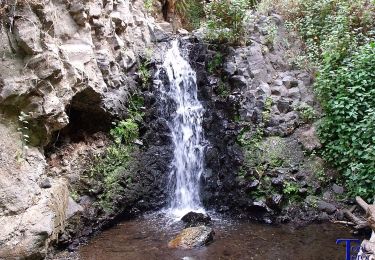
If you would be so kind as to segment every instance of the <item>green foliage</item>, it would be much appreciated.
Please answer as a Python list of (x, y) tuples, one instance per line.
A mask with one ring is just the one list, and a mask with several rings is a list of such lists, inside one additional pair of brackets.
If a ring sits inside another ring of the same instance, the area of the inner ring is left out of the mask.
[(216, 72), (222, 67), (223, 61), (223, 56), (220, 52), (216, 52), (215, 56), (209, 61), (207, 67), (208, 67), (208, 71), (211, 75), (212, 74)]
[(76, 190), (72, 190), (70, 193), (71, 198), (75, 201), (78, 202), (78, 200), (80, 196)]
[(301, 103), (295, 108), (299, 115), (300, 117), (304, 123), (309, 123), (316, 119), (317, 118), (317, 114), (313, 107), (312, 107), (305, 103)]
[(273, 102), (273, 101), (271, 97), (267, 97), (265, 101), (265, 103), (264, 108), (262, 113), (263, 123), (264, 124), (268, 123), (271, 117), (271, 109)]
[(105, 153), (94, 160), (93, 166), (88, 175), (89, 179), (94, 180), (100, 187), (101, 192), (98, 196), (100, 206), (107, 212), (111, 212), (116, 201), (117, 195), (124, 191), (124, 186), (130, 184), (132, 180), (131, 176), (124, 176), (132, 159), (132, 154), (134, 150), (133, 142), (139, 137), (139, 129), (138, 125), (143, 119), (143, 113), (139, 112), (143, 104), (143, 99), (139, 96), (135, 94), (131, 98), (128, 103), (128, 112), (129, 118), (118, 122), (114, 123), (114, 127), (110, 130), (110, 134), (115, 142), (108, 147)]
[(130, 99), (128, 103), (128, 117), (134, 121), (134, 123), (140, 124), (143, 120), (144, 112), (142, 112), (143, 107), (144, 103), (144, 99), (140, 96), (136, 94), (133, 94)]
[(23, 151), (23, 153), (25, 149), (28, 149), (28, 145), (30, 138), (29, 134), (28, 136), (29, 128), (29, 123), (30, 115), (25, 113), (22, 111), (21, 110), (19, 117), (18, 115), (18, 119), (20, 126), (17, 130), (20, 133), (21, 137)]
[(278, 5), (278, 11), (286, 15), (290, 25), (299, 32), (306, 44), (307, 56), (311, 63), (319, 67), (323, 61), (332, 63), (338, 63), (342, 60), (359, 46), (373, 37), (375, 32), (374, 29), (375, 21), (371, 18), (374, 14), (374, 4), (364, 0), (353, 1), (345, 0), (322, 0), (318, 1), (308, 0), (293, 0), (287, 5)]
[(213, 42), (235, 44), (240, 44), (244, 40), (245, 32), (244, 23), (245, 25), (246, 12), (249, 7), (249, 2), (246, 0), (234, 0), (230, 1), (226, 0), (217, 0), (206, 4), (205, 8), (206, 18), (206, 24), (207, 30), (206, 35), (207, 39)]
[(320, 170), (315, 171), (317, 179), (320, 183), (320, 184), (325, 185), (327, 185), (331, 180), (331, 179), (325, 172), (325, 171), (320, 169)]
[(105, 211), (110, 212), (113, 210), (113, 205), (115, 204), (116, 198), (124, 189), (123, 185), (121, 183), (122, 176), (126, 169), (131, 158), (131, 153), (134, 146), (128, 146), (121, 144), (115, 144), (110, 146), (102, 157), (97, 157), (92, 168), (89, 173), (89, 178), (95, 180), (100, 186), (99, 190), (102, 190), (98, 196), (99, 204)]
[(153, 10), (153, 6), (154, 8), (153, 3), (154, 5), (154, 0), (144, 0), (144, 5), (145, 9), (149, 12), (152, 12)]
[(344, 174), (347, 186), (352, 195), (359, 195), (369, 199), (372, 197), (375, 192), (375, 88), (375, 44), (371, 43), (359, 48), (353, 55), (347, 58), (342, 62), (341, 66), (337, 66), (336, 63), (326, 62), (319, 74), (316, 84), (316, 88), (326, 115), (322, 122), (319, 131), (321, 140), (325, 148), (323, 154), (326, 160), (333, 164)]
[(272, 51), (275, 40), (275, 39), (277, 35), (277, 27), (272, 19), (268, 19), (267, 22), (266, 26), (267, 34), (265, 38), (266, 38), (266, 43), (268, 47), (269, 47)]
[(198, 0), (180, 0), (176, 2), (176, 11), (182, 19), (184, 24), (188, 27), (185, 28), (192, 30), (192, 29), (196, 29), (200, 27), (201, 23), (205, 16), (204, 7), (202, 1)]
[(217, 91), (219, 96), (223, 98), (225, 98), (229, 96), (230, 94), (230, 90), (228, 85), (221, 81), (220, 81), (218, 85), (218, 87)]
[[(370, 200), (375, 192), (375, 98), (375, 57), (374, 53), (375, 19), (375, 1), (360, 0), (356, 1), (344, 0), (263, 0), (259, 9), (265, 12), (275, 10), (283, 15), (287, 20), (288, 27), (298, 32), (306, 45), (306, 59), (319, 70), (315, 88), (323, 108), (325, 115), (319, 128), (319, 134), (323, 147), (323, 155), (326, 160), (336, 167), (342, 173), (350, 196), (359, 195)], [(299, 109), (301, 117), (310, 121), (314, 118), (313, 110), (305, 107)], [(323, 180), (323, 176), (317, 177)]]
[(150, 49), (146, 49), (145, 56), (142, 60), (138, 65), (138, 74), (141, 81), (142, 85), (143, 88), (147, 87), (151, 79), (152, 75), (150, 70), (151, 58), (152, 54)]
[(129, 144), (137, 138), (139, 134), (139, 129), (137, 123), (132, 119), (128, 119), (120, 121), (116, 124), (114, 128), (110, 130), (110, 134), (114, 139), (115, 143), (119, 144), (124, 143), (128, 145)]
[(283, 194), (287, 195), (288, 197), (292, 197), (298, 195), (299, 189), (299, 187), (296, 183), (292, 182), (286, 182), (288, 181), (284, 182), (283, 190)]

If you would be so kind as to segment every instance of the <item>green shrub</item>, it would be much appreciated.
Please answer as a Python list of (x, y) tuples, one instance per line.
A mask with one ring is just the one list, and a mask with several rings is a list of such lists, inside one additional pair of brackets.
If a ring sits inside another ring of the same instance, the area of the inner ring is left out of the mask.
[(130, 176), (126, 174), (129, 169), (129, 165), (132, 159), (132, 155), (135, 149), (133, 143), (135, 139), (139, 138), (139, 129), (138, 124), (142, 121), (143, 113), (140, 112), (140, 108), (143, 104), (143, 99), (137, 95), (133, 95), (129, 101), (129, 106), (128, 113), (130, 118), (116, 122), (110, 132), (114, 142), (114, 143), (110, 145), (102, 156), (95, 158), (93, 165), (87, 176), (90, 180), (93, 180), (99, 187), (98, 202), (101, 208), (108, 212), (112, 211), (118, 197), (124, 190), (124, 186), (132, 181)]
[(144, 6), (146, 10), (146, 11), (151, 12), (153, 11), (154, 0), (144, 0)]
[(344, 174), (346, 183), (351, 195), (359, 195), (369, 199), (375, 194), (375, 88), (375, 44), (371, 43), (359, 48), (354, 54), (343, 61), (341, 66), (327, 62), (320, 72), (315, 85), (323, 107), (326, 114), (322, 121), (319, 131), (320, 137), (324, 147), (323, 156), (334, 165)]
[[(281, 13), (287, 21), (288, 27), (298, 32), (306, 46), (306, 56), (310, 66), (319, 70), (315, 88), (325, 114), (319, 129), (319, 134), (323, 147), (323, 155), (326, 160), (336, 167), (342, 174), (350, 195), (359, 195), (369, 199), (375, 194), (375, 126), (375, 64), (374, 48), (375, 22), (375, 6), (374, 1), (360, 0), (356, 1), (344, 0), (263, 0), (258, 9), (265, 13), (271, 10)], [(299, 109), (301, 116), (309, 120), (313, 115), (310, 110)]]
[(110, 130), (110, 133), (114, 139), (115, 143), (120, 144), (122, 143), (129, 144), (137, 138), (139, 134), (139, 131), (137, 123), (132, 119), (127, 119), (119, 122), (118, 122), (114, 128)]
[(214, 73), (218, 72), (218, 71), (222, 66), (224, 59), (223, 55), (219, 52), (217, 52), (213, 58), (208, 62), (207, 69), (210, 74), (214, 74)]
[(244, 25), (246, 16), (246, 12), (249, 6), (249, 2), (246, 0), (234, 0), (230, 1), (226, 0), (217, 0), (209, 3), (205, 5), (206, 19), (206, 24), (207, 30), (206, 35), (207, 39), (211, 41), (220, 43), (239, 44), (243, 41), (245, 33)]
[(97, 157), (94, 161), (94, 165), (90, 171), (88, 177), (96, 182), (99, 187), (100, 192), (98, 195), (98, 202), (102, 209), (103, 209), (107, 212), (111, 212), (116, 201), (116, 197), (125, 189), (121, 184), (121, 181), (125, 171), (126, 171), (128, 164), (131, 159), (131, 153), (133, 149), (133, 146), (128, 146), (121, 144), (114, 144), (109, 147), (105, 153), (101, 157)]
[(187, 27), (186, 28), (191, 30), (196, 29), (200, 27), (201, 23), (205, 16), (204, 7), (202, 1), (198, 0), (180, 0), (176, 2), (176, 11), (182, 19), (183, 24)]
[(295, 108), (297, 112), (298, 112), (301, 119), (304, 123), (308, 123), (311, 122), (317, 118), (317, 114), (313, 107), (305, 103), (301, 103)]

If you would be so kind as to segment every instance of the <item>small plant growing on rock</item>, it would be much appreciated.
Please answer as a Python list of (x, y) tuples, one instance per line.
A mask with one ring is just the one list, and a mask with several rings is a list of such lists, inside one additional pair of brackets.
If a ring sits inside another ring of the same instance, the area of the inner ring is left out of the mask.
[(144, 6), (146, 10), (146, 11), (151, 12), (153, 11), (153, 8), (154, 0), (144, 0)]
[(271, 109), (273, 102), (272, 98), (268, 97), (267, 97), (265, 102), (264, 109), (262, 113), (263, 121), (264, 124), (267, 124), (269, 121), (271, 117)]
[(111, 129), (110, 133), (114, 139), (115, 143), (119, 144), (123, 143), (128, 145), (129, 144), (138, 137), (139, 133), (138, 125), (137, 125), (133, 119), (127, 119), (121, 121), (117, 123), (113, 129)]
[(301, 118), (304, 123), (308, 123), (313, 121), (317, 118), (317, 114), (314, 108), (305, 103), (300, 103), (296, 108)]
[(285, 181), (287, 182), (284, 182), (283, 190), (283, 194), (290, 199), (288, 200), (290, 201), (296, 201), (300, 198), (299, 193), (299, 187), (296, 183), (292, 182), (291, 182)]
[(28, 134), (29, 128), (29, 123), (28, 121), (30, 117), (30, 115), (25, 113), (22, 110), (19, 115), (18, 118), (20, 125), (19, 129), (18, 127), (17, 129), (21, 136), (22, 145), (23, 153), (27, 148), (28, 150), (28, 145), (30, 137)]
[(224, 82), (220, 81), (218, 85), (217, 90), (219, 96), (225, 98), (229, 96), (230, 95), (230, 91), (228, 87)]
[(265, 36), (266, 40), (266, 44), (272, 51), (273, 47), (277, 34), (277, 27), (273, 21), (271, 20), (267, 20), (266, 28), (267, 32), (267, 35)]
[(128, 104), (129, 108), (128, 112), (129, 118), (118, 122), (114, 123), (114, 127), (109, 131), (113, 139), (113, 144), (109, 146), (104, 154), (95, 158), (93, 165), (87, 176), (94, 184), (91, 190), (92, 193), (96, 193), (95, 190), (100, 191), (97, 195), (99, 206), (107, 212), (112, 212), (117, 202), (118, 195), (122, 193), (126, 186), (132, 184), (132, 177), (128, 175), (129, 167), (132, 161), (132, 156), (136, 150), (134, 142), (139, 136), (139, 129), (138, 125), (142, 120), (143, 114), (140, 110), (143, 104), (143, 99), (137, 95), (133, 95)]
[(217, 52), (213, 58), (208, 63), (208, 71), (211, 75), (212, 74), (216, 72), (220, 69), (223, 63), (223, 55), (221, 53)]
[(150, 49), (146, 49), (144, 58), (139, 62), (138, 67), (138, 74), (141, 81), (142, 85), (143, 88), (147, 87), (148, 84), (152, 76), (150, 69), (151, 60), (152, 52)]

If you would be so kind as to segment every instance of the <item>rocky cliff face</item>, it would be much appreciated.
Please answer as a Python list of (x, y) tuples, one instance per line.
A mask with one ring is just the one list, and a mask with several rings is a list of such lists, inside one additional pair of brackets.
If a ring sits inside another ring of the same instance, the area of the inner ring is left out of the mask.
[[(301, 49), (298, 40), (287, 33), (281, 17), (275, 14), (268, 16), (250, 13), (252, 20), (247, 29), (246, 46), (233, 48), (206, 44), (199, 40), (190, 39), (184, 47), (190, 49), (190, 61), (197, 72), (200, 92), (200, 99), (204, 101), (206, 111), (204, 121), (205, 134), (209, 144), (206, 150), (206, 170), (202, 180), (201, 192), (204, 204), (208, 207), (231, 215), (251, 217), (268, 222), (273, 221), (288, 221), (295, 218), (309, 220), (322, 217), (314, 211), (312, 204), (316, 203), (323, 192), (325, 183), (331, 176), (322, 160), (315, 153), (321, 146), (317, 137), (314, 122), (319, 118), (320, 112), (319, 104), (314, 96), (312, 87), (313, 79), (310, 72), (300, 67), (296, 59)], [(335, 198), (329, 190), (329, 196), (328, 200)]]
[(39, 3), (31, 1), (18, 1), (16, 6), (10, 2), (7, 6), (8, 12), (2, 24), (1, 31), (2, 35), (1, 40), (2, 63), (1, 74), (1, 110), (5, 112), (18, 114), (19, 110), (30, 114), (30, 119), (41, 135), (31, 139), (35, 144), (45, 146), (51, 141), (52, 134), (68, 125), (70, 116), (66, 108), (68, 107), (83, 114), (88, 110), (99, 120), (106, 117), (106, 113), (113, 115), (123, 115), (126, 111), (126, 102), (128, 94), (135, 88), (134, 69), (139, 55), (144, 55), (146, 49), (157, 36), (153, 19), (149, 18), (144, 10), (142, 1), (88, 1), (83, 3), (79, 2), (59, 1), (47, 1)]
[[(90, 134), (103, 130), (108, 130), (112, 119), (127, 116), (127, 99), (136, 90), (139, 77), (136, 72), (138, 61), (153, 43), (165, 39), (165, 34), (144, 9), (143, 1), (118, 0), (100, 1), (45, 1), (1, 1), (0, 54), (1, 58), (0, 77), (0, 109), (2, 116), (1, 130), (0, 201), (0, 258), (25, 257), (39, 258), (45, 254), (48, 247), (66, 227), (67, 220), (84, 209), (71, 199), (68, 187), (73, 179), (79, 177), (79, 169), (70, 167), (83, 162), (86, 155), (93, 150), (98, 153), (104, 149), (99, 143), (104, 139), (91, 139), (93, 145), (84, 150), (85, 146), (76, 145), (77, 149), (61, 149), (68, 155), (56, 164), (56, 155), (48, 159), (48, 168), (44, 154), (45, 147), (52, 151), (62, 142), (67, 143), (84, 139), (82, 133)], [(30, 147), (25, 147), (26, 140)], [(24, 117), (19, 120), (21, 113)]]

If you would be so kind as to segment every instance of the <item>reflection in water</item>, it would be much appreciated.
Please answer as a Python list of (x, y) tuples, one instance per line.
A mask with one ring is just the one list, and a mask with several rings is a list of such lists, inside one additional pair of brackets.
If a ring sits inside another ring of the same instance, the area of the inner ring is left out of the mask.
[(82, 247), (80, 251), (81, 258), (85, 260), (153, 260), (194, 259), (201, 260), (236, 259), (297, 260), (323, 260), (345, 259), (345, 245), (335, 245), (336, 238), (347, 238), (351, 236), (345, 227), (331, 224), (310, 225), (300, 229), (293, 229), (287, 226), (273, 226), (244, 222), (214, 221), (215, 239), (213, 243), (204, 248), (192, 250), (179, 250), (167, 248), (167, 242), (181, 230), (181, 224), (177, 223), (170, 226), (158, 223), (163, 218), (145, 218), (124, 222), (113, 228), (104, 232), (95, 238), (87, 245)]

